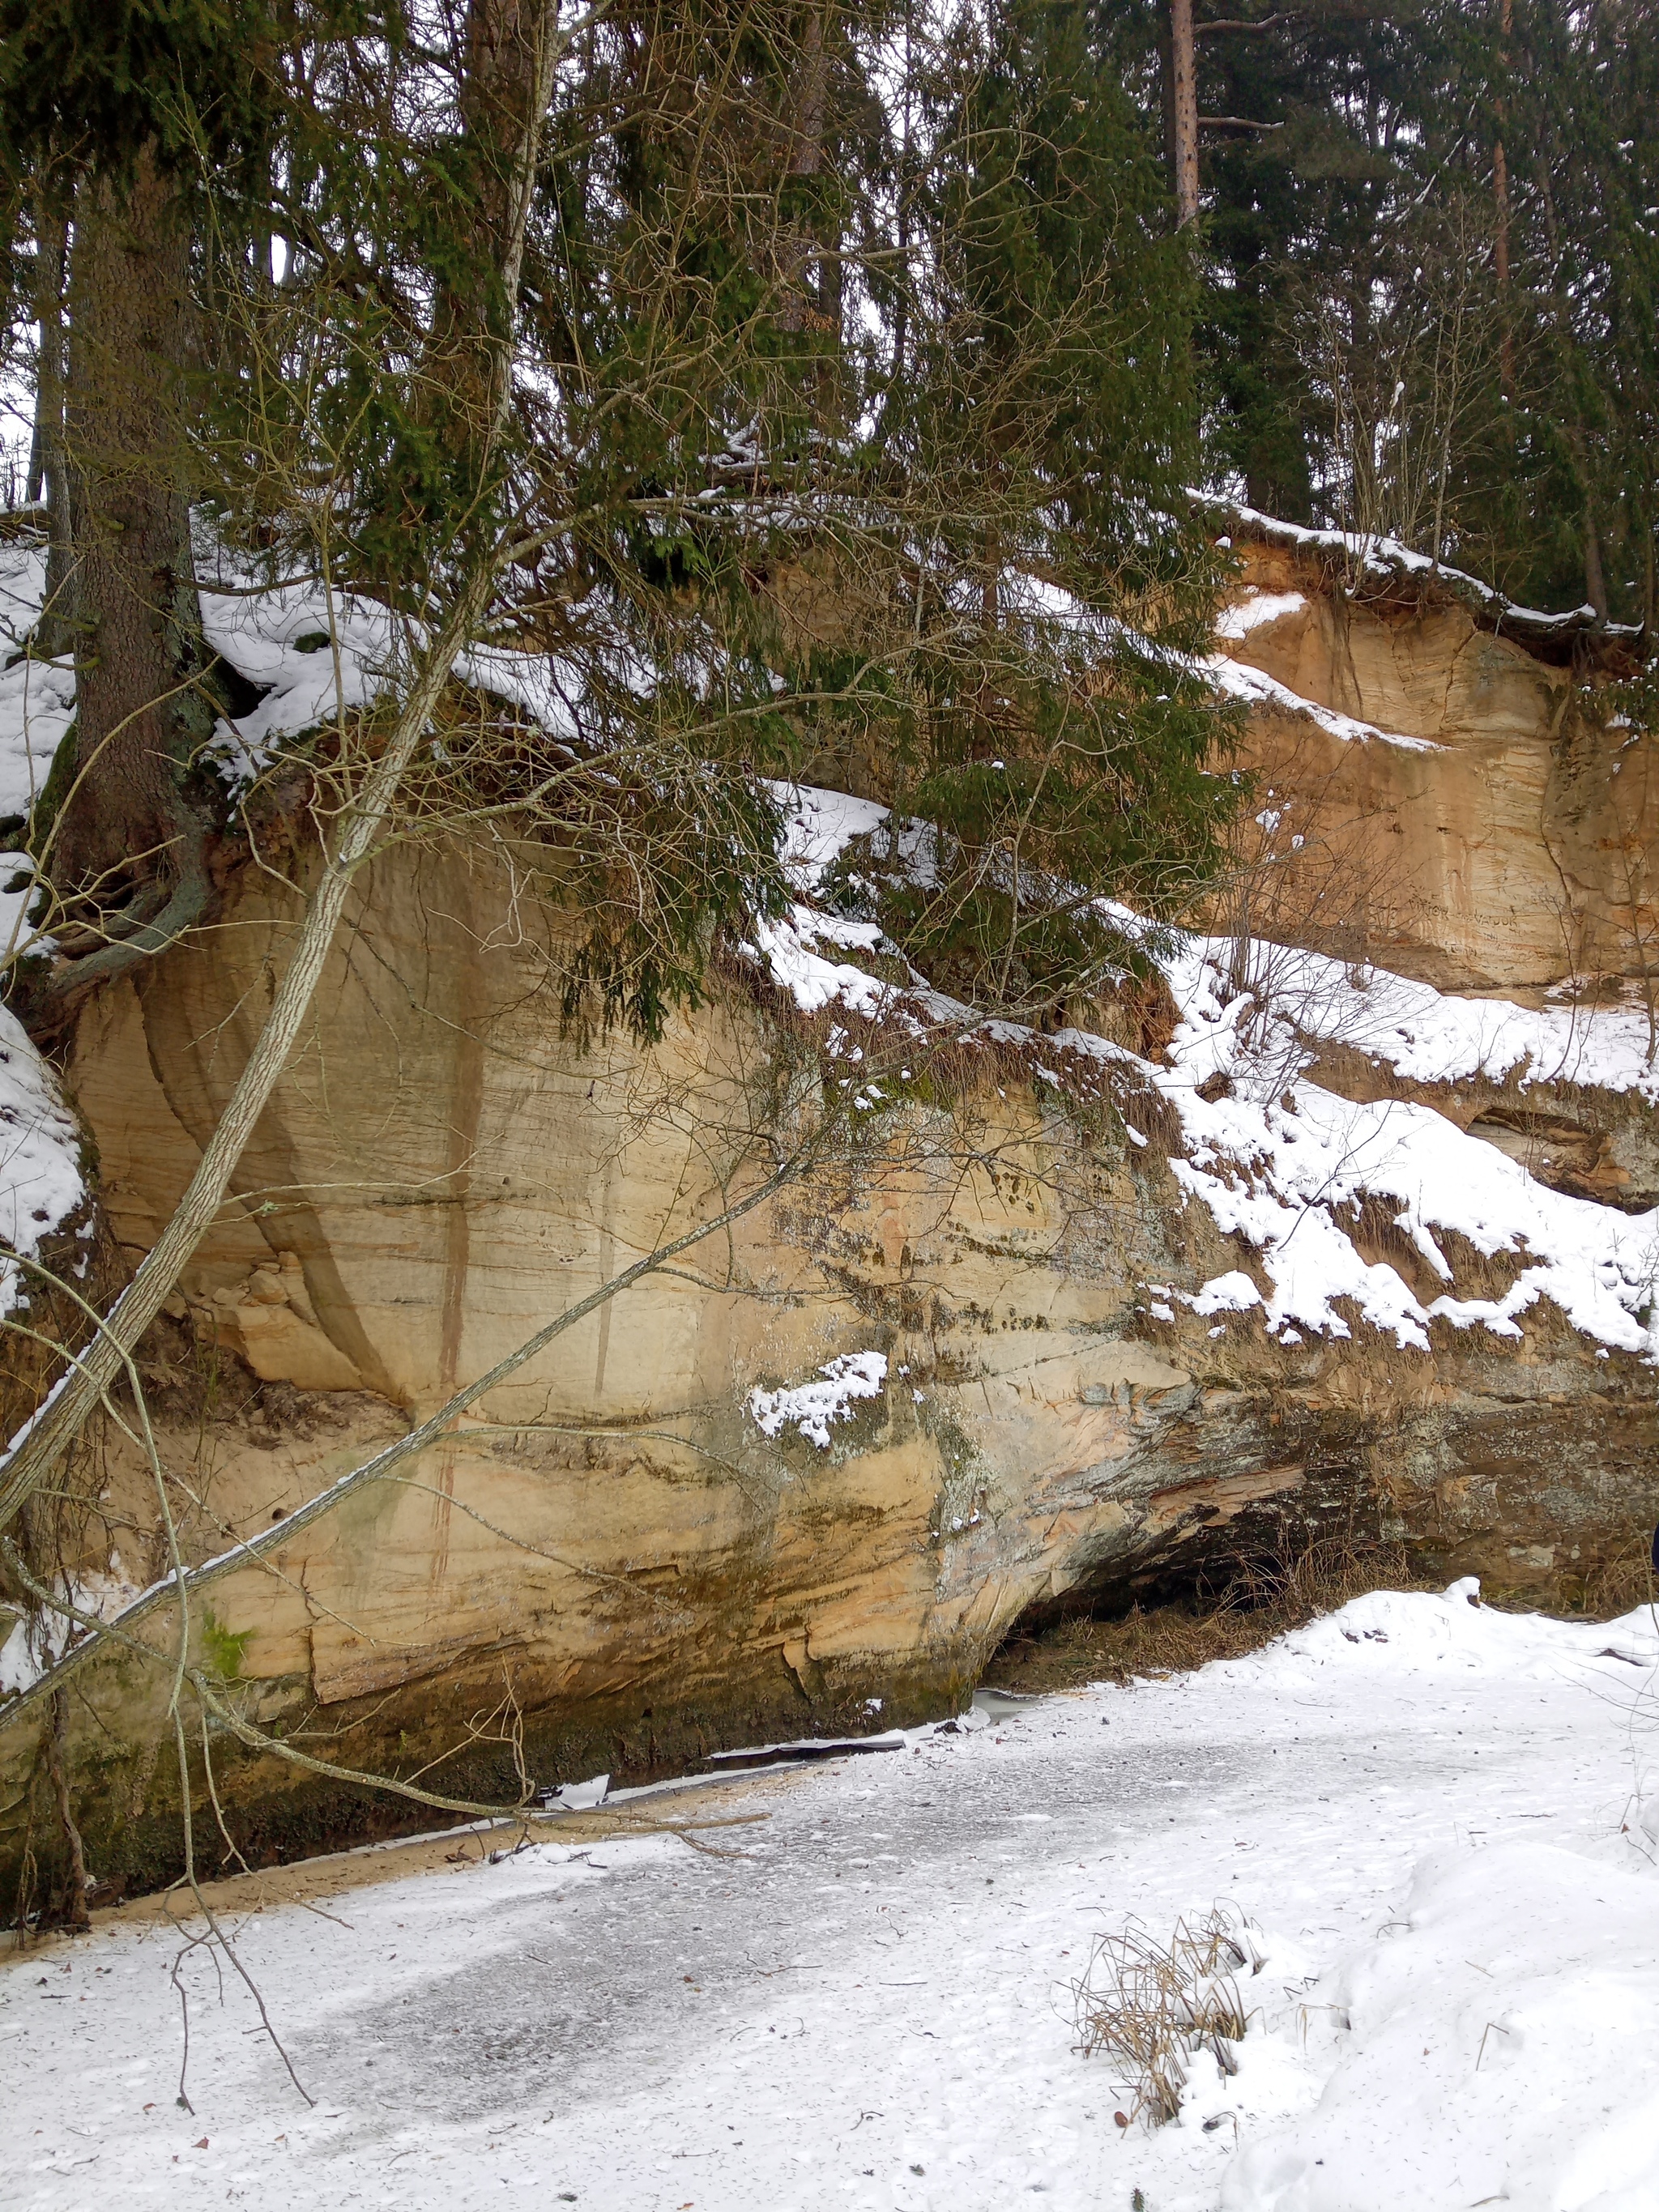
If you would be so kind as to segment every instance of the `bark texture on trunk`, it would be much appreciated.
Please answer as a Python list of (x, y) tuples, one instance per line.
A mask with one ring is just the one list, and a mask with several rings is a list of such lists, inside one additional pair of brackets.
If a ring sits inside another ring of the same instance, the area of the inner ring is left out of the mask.
[(1501, 390), (1505, 399), (1513, 399), (1516, 383), (1516, 361), (1510, 286), (1510, 196), (1504, 131), (1507, 129), (1507, 88), (1510, 60), (1508, 41), (1513, 31), (1512, 0), (1503, 0), (1500, 20), (1502, 34), (1498, 55), (1499, 89), (1497, 107), (1498, 131), (1493, 150), (1494, 233), (1494, 270), (1499, 301)]
[[(829, 56), (824, 40), (824, 8), (816, 4), (806, 10), (798, 62), (791, 90), (790, 147), (785, 174), (796, 179), (814, 179), (822, 169), (829, 76)], [(797, 333), (822, 321), (812, 296), (815, 241), (808, 227), (794, 220), (785, 229), (781, 256), (782, 283), (778, 319), (782, 329)]]
[(77, 673), (75, 781), (53, 831), (47, 870), (61, 891), (147, 921), (172, 894), (200, 877), (201, 825), (182, 793), (182, 776), (194, 748), (211, 728), (215, 710), (201, 687), (205, 665), (178, 410), (190, 327), (189, 240), (177, 194), (146, 157), (125, 186), (88, 179), (77, 200), (70, 276), (70, 338), (65, 437), (74, 544)]
[(65, 335), (63, 295), (68, 250), (67, 222), (62, 212), (43, 204), (36, 213), (35, 312), (40, 331), (35, 416), (29, 495), (32, 500), (44, 495), (48, 519), (48, 550), (42, 612), (36, 635), (37, 649), (53, 658), (71, 649), (70, 590), (73, 567), (70, 497), (64, 452)]
[(487, 466), (487, 449), (499, 428), (494, 386), (501, 344), (510, 330), (516, 301), (517, 265), (511, 286), (505, 282), (509, 242), (520, 229), (518, 200), (523, 188), (525, 147), (538, 124), (548, 98), (548, 61), (556, 27), (556, 0), (469, 0), (465, 32), (459, 103), (464, 134), (464, 175), (471, 204), (465, 224), (467, 280), (444, 285), (435, 301), (428, 368), (431, 405), (459, 441), (475, 477)]
[(1586, 599), (1601, 624), (1607, 623), (1609, 608), (1596, 515), (1596, 482), (1592, 463), (1591, 443), (1577, 384), (1577, 349), (1571, 302), (1563, 274), (1562, 241), (1555, 209), (1547, 161), (1540, 161), (1535, 174), (1552, 264), (1552, 305), (1566, 404), (1564, 428), (1583, 506), (1583, 559)]
[(1494, 222), (1494, 270), (1498, 295), (1501, 325), (1500, 345), (1500, 386), (1505, 400), (1513, 398), (1515, 386), (1515, 348), (1511, 319), (1510, 246), (1510, 204), (1504, 141), (1500, 137), (1494, 142), (1493, 158)]
[(1178, 228), (1184, 228), (1197, 221), (1199, 212), (1198, 109), (1195, 76), (1195, 45), (1192, 0), (1170, 0), (1171, 155)]

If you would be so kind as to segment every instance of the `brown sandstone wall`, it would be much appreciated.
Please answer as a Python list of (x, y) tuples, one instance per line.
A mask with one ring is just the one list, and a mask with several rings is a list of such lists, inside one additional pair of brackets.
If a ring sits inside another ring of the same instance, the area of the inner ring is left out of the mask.
[[(1547, 660), (1535, 645), (1481, 625), (1464, 605), (1426, 589), (1420, 603), (1344, 595), (1312, 557), (1271, 544), (1243, 543), (1238, 601), (1296, 594), (1303, 603), (1224, 643), (1224, 650), (1312, 702), (1389, 732), (1428, 742), (1431, 750), (1333, 735), (1295, 711), (1253, 711), (1245, 756), (1279, 800), (1292, 802), (1273, 845), (1285, 863), (1275, 933), (1351, 957), (1369, 958), (1444, 988), (1527, 996), (1570, 977), (1638, 974), (1650, 965), (1656, 921), (1649, 854), (1659, 849), (1659, 795), (1647, 742), (1606, 726), (1593, 698), (1595, 665)], [(1292, 833), (1306, 839), (1299, 856), (1287, 851)]]
[[(1152, 1320), (1140, 1283), (1188, 1287), (1253, 1259), (1182, 1200), (1159, 1149), (1124, 1144), (1114, 1117), (1075, 1119), (1030, 1085), (987, 1080), (974, 1095), (923, 1111), (851, 1170), (803, 1184), (572, 1331), (397, 1481), (363, 1492), (210, 1593), (231, 1693), (258, 1722), (349, 1766), (434, 1772), (457, 1795), (515, 1796), (514, 1735), (538, 1781), (671, 1769), (726, 1743), (887, 1722), (949, 1711), (1011, 1622), (1324, 1537), (1406, 1541), (1426, 1566), (1558, 1602), (1596, 1589), (1659, 1515), (1650, 1375), (1536, 1309), (1520, 1345), (1440, 1325), (1431, 1356), (1370, 1334), (1286, 1348), (1251, 1321)], [(166, 1458), (191, 1486), (182, 1538), (196, 1560), (276, 1521), (661, 1237), (716, 1211), (769, 1121), (790, 1111), (781, 1031), (737, 994), (675, 1024), (655, 1051), (561, 1039), (548, 987), (551, 923), (503, 860), (405, 848), (374, 869), (228, 1207), (146, 1358)], [(1624, 957), (1605, 808), (1608, 739), (1562, 738), (1565, 673), (1452, 606), (1337, 605), (1306, 561), (1265, 545), (1247, 550), (1247, 590), (1303, 592), (1308, 605), (1249, 631), (1234, 651), (1310, 698), (1437, 749), (1338, 739), (1293, 712), (1257, 712), (1250, 744), (1306, 839), (1282, 931), (1454, 986), (1523, 994)], [(250, 871), (233, 886), (217, 929), (94, 1002), (77, 1034), (69, 1085), (94, 1146), (104, 1218), (136, 1259), (181, 1190), (258, 1026), (296, 910), (276, 877)], [(162, 1670), (118, 1655), (83, 1676), (70, 1751), (94, 1867), (136, 1885), (177, 1863), (176, 1786), (161, 1751)], [(1659, 1194), (1659, 1154), (1647, 1109), (1585, 1090), (1464, 1084), (1431, 1102), (1577, 1193), (1638, 1206)], [(284, 1854), (423, 1817), (222, 1742), (216, 1755), (248, 1852)], [(745, 1409), (750, 1389), (802, 1382), (834, 1354), (883, 1351), (887, 1388), (834, 1430), (830, 1448), (762, 1435)], [(146, 1470), (112, 1431), (83, 1565), (145, 1583), (166, 1565)], [(32, 1709), (0, 1732), (0, 1766), (15, 1783), (37, 1755), (42, 1715)], [(1364, 1097), (1387, 1075), (1336, 1046), (1320, 1079)]]

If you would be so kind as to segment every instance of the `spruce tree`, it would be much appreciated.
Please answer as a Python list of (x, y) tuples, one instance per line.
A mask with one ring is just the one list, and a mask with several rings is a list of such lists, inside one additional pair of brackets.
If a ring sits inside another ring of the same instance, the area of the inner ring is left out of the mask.
[(1218, 564), (1188, 516), (1186, 489), (1198, 460), (1191, 340), (1197, 298), (1189, 255), (1173, 227), (1152, 142), (1127, 98), (1113, 90), (1086, 6), (1012, 0), (947, 58), (927, 177), (926, 223), (942, 243), (929, 316), (915, 318), (908, 402), (884, 419), (915, 476), (956, 489), (935, 530), (935, 574), (921, 584), (914, 696), (895, 755), (895, 798), (921, 828), (928, 863), (920, 874), (904, 862), (915, 831), (898, 831), (848, 863), (849, 896), (861, 884), (890, 932), (930, 974), (970, 1000), (1036, 1009), (1052, 1020), (1133, 956), (1104, 902), (1115, 896), (1161, 915), (1178, 911), (1214, 873), (1239, 787), (1216, 769), (1230, 726), (1180, 656), (1205, 638)]
[(191, 784), (194, 759), (221, 707), (202, 630), (191, 533), (190, 377), (201, 348), (192, 287), (200, 180), (206, 173), (234, 189), (271, 128), (274, 19), (261, 0), (143, 0), (111, 9), (76, 0), (9, 0), (0, 12), (0, 116), (13, 205), (33, 202), (40, 254), (69, 222), (67, 354), (43, 426), (45, 448), (58, 457), (62, 552), (52, 581), (66, 606), (52, 608), (52, 644), (72, 639), (77, 674), (76, 721), (33, 825), (38, 852), (83, 947), (76, 988), (119, 971), (198, 921), (207, 905), (206, 818)]
[[(1196, 464), (1193, 261), (1173, 227), (1151, 131), (1109, 79), (1108, 46), (1082, 0), (1009, 0), (942, 39), (912, 19), (896, 75), (896, 16), (884, 7), (647, 8), (597, 19), (538, 80), (548, 9), (477, 0), (435, 46), (388, 11), (320, 6), (275, 19), (248, 1), (99, 13), (14, 7), (0, 63), (27, 186), (57, 163), (72, 176), (70, 409), (82, 697), (43, 854), (82, 933), (53, 988), (72, 992), (152, 951), (206, 911), (205, 841), (239, 834), (202, 748), (228, 697), (195, 616), (191, 514), (242, 578), (325, 574), (418, 626), (507, 525), (527, 547), (499, 576), (482, 635), (543, 663), (561, 702), (555, 728), (480, 684), (469, 729), (414, 770), (404, 801), (422, 823), (465, 822), (530, 793), (548, 894), (581, 917), (564, 1012), (656, 1029), (672, 1001), (701, 990), (713, 947), (782, 898), (769, 778), (850, 746), (878, 793), (928, 824), (939, 873), (930, 890), (890, 869), (876, 899), (894, 931), (976, 1002), (1052, 1012), (1124, 952), (1100, 903), (1109, 893), (1173, 912), (1213, 872), (1237, 787), (1207, 769), (1227, 726), (1181, 657), (1201, 642), (1218, 568), (1184, 500)], [(542, 154), (515, 296), (501, 289), (507, 149), (535, 126)], [(340, 776), (373, 735), (337, 726), (290, 741), (267, 774)], [(105, 527), (95, 463), (112, 453), (110, 483), (145, 489), (156, 526)], [(504, 415), (477, 385), (515, 313), (518, 358)], [(124, 659), (100, 559), (137, 614)]]

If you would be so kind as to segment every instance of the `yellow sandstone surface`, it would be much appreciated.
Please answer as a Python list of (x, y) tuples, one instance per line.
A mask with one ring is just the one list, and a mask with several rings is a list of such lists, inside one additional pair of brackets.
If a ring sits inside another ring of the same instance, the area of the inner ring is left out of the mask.
[[(1570, 672), (1515, 638), (1479, 625), (1466, 608), (1442, 595), (1415, 607), (1341, 594), (1304, 554), (1275, 544), (1240, 545), (1243, 574), (1219, 649), (1311, 702), (1370, 726), (1382, 735), (1341, 737), (1291, 707), (1258, 704), (1251, 714), (1246, 757), (1289, 813), (1274, 835), (1291, 863), (1273, 933), (1305, 938), (1344, 957), (1365, 957), (1443, 988), (1529, 997), (1566, 977), (1629, 971), (1632, 946), (1651, 942), (1656, 919), (1642, 860), (1659, 828), (1659, 793), (1648, 791), (1644, 767), (1620, 761), (1621, 736), (1573, 708)], [(1295, 857), (1286, 851), (1292, 833), (1305, 841)]]
[[(412, 1774), (454, 1794), (513, 1798), (523, 1765), (539, 1782), (680, 1765), (712, 1745), (884, 1723), (951, 1710), (1008, 1626), (1080, 1595), (1145, 1588), (1233, 1555), (1324, 1541), (1406, 1540), (1439, 1568), (1548, 1595), (1589, 1585), (1655, 1508), (1650, 1382), (1537, 1307), (1520, 1346), (1446, 1329), (1426, 1355), (1370, 1333), (1295, 1346), (1148, 1311), (1147, 1281), (1196, 1285), (1254, 1259), (1177, 1189), (1152, 1120), (1149, 1145), (990, 1076), (948, 1106), (918, 1108), (860, 1157), (798, 1183), (586, 1319), (468, 1412), (439, 1445), (214, 1583), (192, 1634), (247, 1716), (338, 1765)], [(774, 1017), (736, 988), (672, 1025), (657, 1048), (560, 1037), (550, 920), (513, 857), (408, 845), (366, 873), (308, 1025), (148, 1364), (164, 1456), (191, 1486), (180, 1538), (196, 1561), (279, 1522), (627, 1264), (753, 1187), (766, 1134), (794, 1111)], [(1267, 544), (1246, 549), (1237, 631), (1226, 649), (1313, 703), (1430, 747), (1333, 732), (1291, 701), (1255, 707), (1249, 745), (1287, 812), (1280, 933), (1456, 987), (1533, 994), (1616, 946), (1613, 866), (1561, 762), (1565, 673), (1450, 606), (1341, 605), (1305, 559)], [(103, 1218), (136, 1261), (181, 1192), (268, 1006), (298, 907), (276, 875), (246, 868), (229, 884), (217, 927), (92, 1002), (76, 1035), (68, 1085), (94, 1146)], [(177, 1856), (161, 1731), (166, 1670), (122, 1657), (83, 1674), (72, 1745), (95, 1859), (142, 1885)], [(248, 1850), (282, 1856), (402, 1817), (342, 1787), (226, 1744), (220, 1758)], [(149, 1469), (112, 1430), (85, 1559), (143, 1585), (167, 1571)], [(809, 1384), (830, 1359), (879, 1352), (885, 1380), (813, 1440), (757, 1421), (750, 1395)], [(0, 1764), (26, 1768), (41, 1724), (32, 1711), (0, 1733)], [(1455, 1118), (1489, 1109), (1498, 1140), (1532, 1141), (1466, 1083)], [(1322, 1080), (1376, 1084), (1334, 1052)], [(143, 1632), (171, 1650), (175, 1622), (163, 1611)]]

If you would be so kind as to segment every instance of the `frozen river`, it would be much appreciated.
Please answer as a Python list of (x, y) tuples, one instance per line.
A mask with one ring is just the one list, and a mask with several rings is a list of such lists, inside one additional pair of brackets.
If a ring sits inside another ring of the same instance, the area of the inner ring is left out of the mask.
[[(1175, 1680), (997, 1705), (970, 1734), (914, 1733), (902, 1746), (699, 1797), (700, 1817), (764, 1814), (742, 1825), (584, 1845), (554, 1839), (493, 1864), (377, 1861), (380, 1879), (330, 1895), (234, 1915), (239, 1943), (315, 2107), (294, 2093), (244, 1991), (198, 1951), (180, 1971), (191, 1994), (192, 2118), (176, 2105), (180, 2006), (168, 1979), (179, 1941), (163, 1923), (107, 1916), (92, 1937), (9, 1958), (0, 1984), (9, 2114), (3, 2203), (43, 2208), (235, 2204), (464, 2212), (520, 2194), (606, 2212), (810, 2212), (829, 2207), (1004, 2212), (1031, 2198), (1073, 2212), (1432, 2212), (1493, 2202), (1558, 2212), (1635, 2212), (1659, 2203), (1659, 1887), (1642, 1823), (1655, 1636), (1641, 1619), (1593, 1630), (1477, 1611), (1462, 1595), (1370, 1597), (1257, 1656)], [(1242, 1981), (1252, 2016), (1234, 2076), (1195, 2058), (1182, 2119), (1158, 2131), (1115, 2122), (1128, 2100), (1108, 2059), (1079, 2055), (1071, 1990), (1097, 1936), (1136, 1919), (1157, 1936), (1222, 1900), (1253, 1923), (1262, 1968)]]

